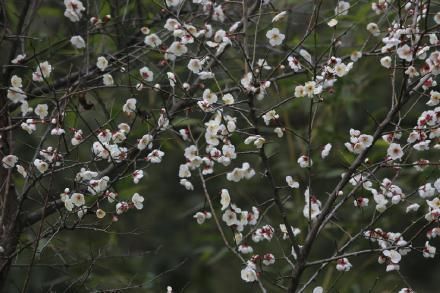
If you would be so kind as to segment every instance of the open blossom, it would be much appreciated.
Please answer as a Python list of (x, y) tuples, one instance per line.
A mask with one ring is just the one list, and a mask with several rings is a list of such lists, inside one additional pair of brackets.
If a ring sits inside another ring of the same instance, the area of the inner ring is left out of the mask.
[(145, 134), (138, 142), (137, 147), (139, 150), (143, 150), (148, 147), (149, 148), (153, 147), (152, 146), (153, 136), (149, 134)]
[(51, 65), (47, 61), (40, 63), (37, 67), (35, 72), (32, 75), (33, 82), (34, 81), (40, 82), (43, 81), (48, 78), (49, 78), (52, 71), (53, 70)]
[(332, 145), (329, 143), (325, 145), (321, 153), (321, 157), (322, 159), (326, 158), (329, 154), (332, 148)]
[(148, 155), (146, 159), (148, 161), (152, 163), (161, 163), (163, 157), (165, 153), (162, 151), (155, 149), (157, 150), (152, 150)]
[(153, 73), (148, 67), (144, 66), (139, 71), (139, 72), (141, 76), (144, 80), (149, 82), (153, 81), (154, 75)]
[(426, 104), (429, 106), (437, 106), (440, 102), (440, 92), (435, 91), (431, 91), (430, 94), (430, 99)]
[(177, 41), (174, 41), (166, 51), (166, 59), (173, 60), (175, 60), (176, 57), (179, 57), (187, 53), (188, 51), (188, 49), (186, 45), (181, 42)]
[(383, 254), (390, 262), (394, 264), (398, 264), (401, 261), (402, 257), (400, 253), (395, 250), (385, 250), (384, 249)]
[(71, 200), (74, 205), (78, 207), (80, 207), (84, 205), (85, 203), (85, 199), (83, 194), (79, 193), (73, 193), (71, 197)]
[(367, 207), (369, 202), (369, 199), (364, 197), (358, 197), (358, 198), (354, 200), (354, 205), (355, 207), (359, 207), (364, 208), (362, 207)]
[(2, 159), (2, 163), (3, 167), (9, 169), (9, 168), (13, 168), (18, 161), (18, 157), (14, 155), (7, 155)]
[(249, 136), (249, 137), (245, 139), (244, 143), (246, 144), (250, 144), (252, 143), (258, 148), (262, 148), (264, 144), (266, 141), (262, 136), (258, 135), (253, 135), (255, 136)]
[(46, 104), (39, 104), (35, 107), (35, 111), (34, 109), (35, 114), (39, 116), (42, 121), (48, 114), (48, 105)]
[(213, 215), (209, 212), (198, 212), (192, 217), (195, 218), (197, 222), (199, 225), (203, 224), (206, 220), (211, 218), (212, 216)]
[(137, 100), (133, 98), (129, 98), (131, 99), (127, 99), (126, 103), (124, 104), (122, 109), (123, 111), (124, 112), (130, 115), (132, 113), (136, 111), (136, 106)]
[(129, 209), (129, 206), (127, 202), (123, 201), (118, 203), (117, 203), (115, 207), (116, 209), (116, 213), (119, 215), (125, 212)]
[(436, 190), (432, 185), (431, 183), (426, 183), (426, 184), (419, 187), (418, 189), (418, 193), (421, 198), (430, 198), (434, 196), (436, 192)]
[(13, 102), (14, 103), (24, 103), (26, 98), (26, 95), (22, 89), (18, 87), (9, 87), (7, 93), (7, 98)]
[(40, 173), (44, 173), (48, 170), (49, 166), (46, 162), (39, 159), (35, 159), (34, 162), (34, 166), (37, 168)]
[(141, 170), (136, 170), (132, 173), (133, 181), (136, 185), (137, 184), (139, 183), (140, 179), (142, 179), (144, 175), (144, 172)]
[(85, 48), (86, 46), (84, 39), (80, 36), (79, 35), (77, 36), (72, 36), (70, 40), (71, 43), (75, 48), (80, 49)]
[(227, 189), (222, 189), (221, 194), (221, 198), (220, 202), (222, 206), (221, 209), (222, 211), (229, 207), (231, 200), (229, 193)]
[(431, 244), (427, 241), (426, 240), (425, 246), (423, 250), (423, 256), (426, 258), (434, 258), (436, 254), (436, 247), (429, 245)]
[(312, 160), (307, 156), (305, 155), (303, 155), (298, 158), (297, 162), (300, 166), (302, 168), (307, 168), (312, 166), (313, 164)]
[(271, 110), (269, 111), (263, 115), (263, 118), (266, 125), (269, 125), (272, 120), (276, 120), (279, 119), (279, 114), (277, 114), (275, 110)]
[(369, 23), (366, 28), (367, 28), (368, 31), (374, 36), (379, 36), (380, 34), (380, 30), (377, 24), (375, 23)]
[(342, 259), (338, 259), (337, 262), (336, 269), (339, 271), (348, 271), (353, 267), (347, 258), (340, 258)]
[(234, 103), (235, 101), (233, 96), (232, 95), (228, 93), (229, 94), (225, 94), (222, 98), (222, 101), (227, 105), (235, 104)]
[(136, 209), (140, 210), (144, 208), (143, 207), (144, 197), (139, 195), (138, 193), (134, 193), (131, 200)]
[(185, 179), (181, 179), (179, 183), (180, 183), (180, 185), (184, 186), (186, 190), (194, 190), (194, 186), (193, 185), (189, 180)]
[(203, 70), (202, 69), (203, 63), (198, 59), (191, 59), (188, 64), (187, 67), (188, 69), (194, 73), (198, 73)]
[(411, 48), (406, 44), (398, 48), (396, 52), (400, 59), (407, 60), (405, 61), (411, 62), (413, 59), (413, 52)]
[(205, 91), (203, 93), (203, 97), (202, 97), (205, 102), (209, 104), (213, 104), (217, 102), (218, 98), (216, 94), (209, 89), (205, 89)]
[(266, 36), (269, 40), (270, 45), (272, 46), (276, 46), (281, 45), (285, 38), (285, 35), (280, 32), (278, 28), (273, 28), (266, 33)]
[(23, 178), (27, 178), (28, 175), (24, 167), (20, 165), (16, 164), (18, 165), (16, 165), (17, 171), (20, 175), (22, 175)]
[(105, 70), (108, 66), (108, 62), (106, 58), (102, 56), (101, 56), (97, 58), (97, 62), (96, 64), (97, 68), (101, 70), (101, 71), (105, 71)]
[(11, 59), (11, 63), (14, 64), (18, 64), (22, 62), (26, 57), (26, 54), (18, 54), (12, 61)]
[(73, 22), (77, 22), (81, 19), (82, 15), (82, 12), (85, 11), (85, 7), (84, 7), (82, 2), (78, 0), (64, 0), (64, 2), (66, 9), (64, 13), (65, 18), (66, 17), (70, 19), (69, 20)]
[(256, 267), (254, 263), (250, 261), (249, 260), (245, 268), (241, 270), (241, 278), (246, 282), (254, 282), (258, 279), (256, 271)]
[(252, 254), (253, 252), (253, 248), (250, 246), (245, 244), (241, 244), (241, 246), (240, 244), (237, 250), (242, 254)]
[(309, 189), (306, 189), (305, 194), (304, 192), (305, 202), (303, 210), (303, 215), (305, 218), (310, 220), (315, 221), (317, 218), (321, 213), (321, 203), (314, 195), (310, 196), (309, 191)]
[(292, 176), (286, 176), (285, 180), (289, 187), (294, 189), (295, 188), (299, 188), (299, 184), (298, 182), (293, 180)]
[(339, 1), (335, 9), (335, 14), (338, 15), (347, 15), (350, 7), (350, 3), (346, 1)]
[(402, 149), (400, 145), (396, 143), (391, 143), (388, 148), (387, 151), (388, 156), (393, 160), (399, 160), (402, 158), (403, 154), (403, 153)]
[(238, 223), (237, 214), (233, 211), (231, 209), (227, 209), (223, 214), (222, 219), (226, 224), (226, 225), (230, 226), (237, 225)]
[(388, 69), (390, 68), (392, 64), (392, 60), (390, 56), (386, 56), (380, 59), (380, 61), (381, 65), (386, 68)]
[(149, 46), (153, 48), (155, 48), (161, 45), (162, 44), (162, 40), (155, 34), (151, 34), (147, 36), (146, 36), (144, 40), (144, 43)]
[(111, 86), (115, 83), (114, 82), (113, 78), (111, 74), (104, 74), (103, 77), (103, 84), (106, 86)]

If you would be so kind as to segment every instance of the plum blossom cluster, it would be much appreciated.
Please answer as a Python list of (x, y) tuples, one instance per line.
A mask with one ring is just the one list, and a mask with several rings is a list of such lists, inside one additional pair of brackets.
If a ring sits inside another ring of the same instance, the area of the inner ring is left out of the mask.
[[(440, 94), (436, 81), (440, 71), (440, 53), (437, 33), (426, 24), (440, 25), (440, 13), (435, 13), (420, 1), (408, 1), (398, 9), (404, 18), (393, 14), (394, 2), (386, 0), (376, 0), (367, 6), (377, 21), (368, 23), (364, 32), (369, 34), (364, 45), (345, 53), (344, 34), (333, 36), (328, 51), (322, 51), (308, 39), (314, 29), (311, 21), (303, 40), (282, 29), (280, 22), (288, 18), (293, 9), (277, 10), (273, 0), (248, 1), (253, 10), (237, 14), (231, 8), (238, 1), (164, 0), (158, 27), (140, 26), (134, 51), (127, 54), (135, 60), (128, 61), (106, 51), (93, 55), (89, 74), (95, 79), (75, 83), (57, 100), (39, 98), (31, 88), (51, 88), (61, 69), (53, 60), (36, 61), (22, 53), (11, 60), (11, 64), (31, 64), (28, 75), (12, 74), (5, 89), (8, 108), (17, 109), (16, 126), (27, 137), (43, 137), (31, 161), (13, 152), (2, 155), (1, 166), (9, 172), (17, 172), (27, 184), (72, 169), (75, 175), (72, 184), (63, 186), (57, 193), (66, 214), (76, 214), (80, 221), (89, 213), (102, 220), (109, 214), (113, 222), (130, 210), (143, 210), (145, 197), (133, 191), (128, 194), (116, 187), (125, 180), (137, 188), (143, 186), (150, 168), (159, 168), (168, 158), (168, 138), (176, 139), (180, 160), (173, 176), (187, 193), (198, 195), (198, 183), (202, 186), (207, 201), (193, 212), (191, 220), (200, 225), (215, 225), (224, 241), (242, 263), (240, 275), (243, 281), (261, 283), (266, 270), (273, 270), (275, 262), (286, 262), (292, 267), (292, 280), (299, 279), (307, 266), (314, 242), (329, 222), (339, 222), (338, 209), (347, 208), (354, 215), (364, 214), (376, 221), (393, 209), (401, 209), (409, 217), (419, 214), (427, 227), (423, 246), (418, 247), (404, 232), (387, 232), (381, 228), (358, 233), (379, 247), (371, 253), (388, 272), (400, 270), (401, 260), (412, 252), (427, 258), (436, 258), (435, 240), (440, 234), (440, 179), (430, 175), (423, 176), (422, 183), (404, 182), (401, 177), (420, 173), (439, 163), (435, 156), (440, 148)], [(349, 125), (337, 130), (350, 135), (343, 142), (324, 140), (314, 129), (315, 120), (345, 80), (349, 80), (361, 62), (369, 57), (392, 79), (393, 93), (390, 99), (390, 110), (383, 123), (375, 121), (377, 131)], [(97, 86), (88, 90), (93, 92), (101, 89), (130, 88), (117, 98), (105, 122), (85, 121), (82, 110), (88, 106), (83, 90), (92, 84)], [(103, 31), (111, 16), (90, 18), (91, 33), (71, 35), (69, 44), (77, 54), (88, 54), (88, 35)], [(338, 1), (325, 18), (325, 28), (336, 32), (354, 7), (353, 2)], [(270, 189), (270, 196), (263, 202), (247, 203), (238, 195), (231, 198), (232, 185), (245, 191), (246, 184), (258, 181), (264, 191)], [(297, 105), (310, 107), (308, 127), (302, 129), (289, 125), (290, 119), (285, 113)], [(80, 0), (64, 0), (64, 16), (74, 24), (82, 21), (87, 9)], [(348, 257), (335, 258), (337, 271), (348, 272), (354, 268)], [(220, 194), (211, 197), (208, 182), (222, 179)], [(286, 154), (277, 152), (277, 147), (286, 141), (293, 155), (284, 161)], [(338, 180), (336, 187), (317, 182), (320, 175)], [(270, 164), (277, 159), (289, 170), (288, 177)], [(196, 18), (185, 18), (186, 6), (198, 12)], [(282, 79), (286, 79), (288, 98), (282, 98)], [(289, 247), (287, 255), (279, 255), (275, 246)], [(333, 172), (322, 171), (336, 166), (331, 158), (343, 157)], [(76, 163), (75, 153), (86, 153), (87, 159)], [(270, 216), (276, 208), (284, 222)], [(302, 229), (309, 233), (302, 239), (299, 235)], [(378, 42), (369, 50), (371, 38)], [(232, 68), (224, 59), (234, 59)], [(323, 288), (317, 286), (312, 292), (323, 292)], [(74, 113), (81, 122), (72, 123)], [(138, 49), (148, 55), (137, 56)], [(400, 292), (413, 292), (409, 287)], [(316, 9), (317, 25), (320, 15)]]

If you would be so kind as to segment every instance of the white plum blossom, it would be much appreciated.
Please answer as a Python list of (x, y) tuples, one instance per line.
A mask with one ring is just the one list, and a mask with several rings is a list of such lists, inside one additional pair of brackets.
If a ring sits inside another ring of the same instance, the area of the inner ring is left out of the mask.
[(78, 207), (85, 205), (85, 198), (83, 194), (81, 193), (73, 193), (70, 199), (72, 203), (73, 204)]
[(229, 105), (234, 104), (235, 101), (233, 96), (232, 95), (228, 93), (229, 94), (225, 94), (222, 98), (222, 102), (223, 100), (224, 104)]
[(321, 202), (314, 196), (310, 196), (309, 191), (309, 189), (306, 189), (305, 194), (304, 192), (305, 202), (303, 210), (303, 216), (307, 219), (314, 221), (315, 221), (321, 212)]
[(34, 111), (36, 115), (38, 115), (41, 120), (48, 116), (48, 105), (46, 104), (39, 104), (35, 107)]
[(125, 104), (124, 104), (122, 108), (123, 112), (127, 113), (129, 115), (134, 112), (136, 111), (136, 106), (137, 100), (134, 98), (129, 98), (131, 99), (127, 99)]
[(419, 204), (415, 203), (413, 204), (412, 204), (406, 207), (406, 213), (415, 212), (419, 210), (420, 206)]
[(231, 203), (231, 199), (229, 193), (227, 189), (222, 189), (221, 192), (221, 198), (220, 202), (222, 206), (221, 209), (222, 211), (229, 207), (230, 203)]
[(213, 215), (209, 212), (198, 212), (192, 217), (195, 218), (197, 222), (199, 225), (203, 224), (206, 220), (211, 218), (212, 216)]
[(143, 207), (144, 197), (138, 194), (139, 193), (134, 193), (131, 200), (136, 209), (140, 210), (144, 208)]
[(24, 103), (26, 98), (26, 95), (22, 89), (18, 87), (9, 87), (7, 93), (7, 98), (13, 102), (14, 104), (17, 103)]
[(138, 184), (141, 178), (142, 179), (144, 175), (144, 174), (143, 170), (135, 170), (132, 174), (133, 179), (133, 183)]
[(298, 158), (297, 162), (301, 168), (307, 168), (312, 166), (313, 164), (312, 160), (307, 156), (305, 155), (303, 155)]
[(70, 42), (75, 48), (80, 49), (85, 48), (86, 46), (86, 44), (84, 40), (81, 36), (77, 35), (78, 36), (72, 36), (70, 40)]
[(153, 73), (148, 67), (144, 66), (139, 71), (139, 72), (141, 76), (144, 80), (149, 82), (153, 81), (154, 77), (154, 75)]
[(396, 52), (400, 59), (402, 59), (408, 62), (411, 62), (413, 59), (413, 52), (411, 48), (406, 44), (398, 48)]
[(202, 100), (211, 105), (212, 104), (216, 103), (218, 99), (217, 95), (209, 89), (205, 89), (203, 93)]
[(436, 247), (429, 245), (431, 244), (427, 241), (426, 240), (425, 246), (423, 250), (423, 256), (426, 258), (434, 258), (436, 254)]
[(385, 56), (380, 59), (380, 62), (382, 66), (388, 69), (390, 68), (392, 64), (392, 60), (390, 56)]
[(18, 54), (12, 61), (11, 59), (11, 63), (14, 64), (19, 64), (26, 58), (26, 54)]
[(286, 179), (286, 182), (290, 188), (295, 189), (299, 188), (299, 183), (297, 181), (293, 180), (292, 176), (286, 176), (285, 181)]
[(34, 81), (41, 82), (45, 80), (43, 79), (48, 79), (53, 69), (51, 65), (47, 62), (49, 61), (44, 61), (37, 66), (36, 70), (32, 75), (33, 82)]
[(266, 33), (266, 37), (267, 37), (271, 46), (278, 46), (282, 44), (285, 38), (285, 35), (280, 32), (278, 28), (273, 28)]
[(147, 156), (146, 160), (152, 163), (161, 163), (162, 159), (165, 154), (164, 152), (156, 149), (154, 150), (152, 150)]
[(337, 260), (336, 270), (337, 269), (339, 271), (350, 271), (352, 267), (352, 266), (348, 259), (346, 258), (341, 258)]
[(108, 66), (108, 61), (105, 57), (101, 56), (97, 58), (97, 62), (96, 64), (97, 68), (101, 70), (101, 71), (105, 71)]
[(253, 248), (250, 246), (245, 244), (241, 244), (241, 246), (240, 244), (237, 250), (242, 254), (252, 254), (253, 252)]
[(431, 183), (426, 183), (426, 184), (419, 187), (418, 189), (418, 193), (421, 198), (430, 198), (434, 196), (436, 192), (436, 190), (432, 185)]
[(40, 173), (44, 173), (48, 170), (49, 166), (47, 162), (40, 160), (42, 159), (35, 159), (34, 161), (34, 165), (38, 170)]
[(146, 36), (144, 40), (144, 43), (149, 46), (153, 48), (155, 48), (161, 45), (162, 44), (162, 40), (155, 34), (151, 34), (147, 36)]
[(2, 166), (7, 169), (15, 167), (15, 166), (18, 161), (18, 157), (14, 155), (8, 155), (4, 157), (3, 156), (2, 162)]
[(272, 120), (276, 120), (279, 119), (279, 114), (277, 114), (275, 110), (270, 110), (262, 116), (266, 125), (268, 126)]
[(273, 254), (269, 253), (265, 254), (264, 254), (262, 258), (262, 263), (267, 266), (271, 265), (275, 263), (275, 258)]
[(176, 57), (179, 57), (187, 53), (188, 51), (188, 49), (186, 45), (181, 42), (177, 41), (174, 41), (166, 51), (166, 59), (168, 59), (172, 61), (176, 59)]
[(272, 22), (273, 23), (277, 22), (281, 20), (287, 15), (287, 11), (283, 11), (279, 13), (273, 17)]
[(329, 143), (327, 143), (324, 147), (322, 151), (321, 152), (321, 158), (324, 159), (328, 156), (332, 148), (332, 145)]
[(241, 278), (246, 282), (254, 282), (258, 279), (256, 271), (256, 267), (254, 263), (250, 261), (249, 260), (245, 268), (241, 270)]
[(369, 200), (368, 198), (362, 197), (358, 197), (358, 198), (354, 200), (354, 205), (355, 207), (359, 207), (363, 208), (368, 206)]
[(64, 0), (65, 9), (64, 16), (68, 18), (72, 22), (79, 22), (82, 16), (82, 12), (85, 11), (85, 7), (84, 7), (82, 2), (78, 0)]
[(238, 220), (237, 215), (235, 212), (230, 209), (227, 209), (223, 214), (222, 219), (226, 224), (227, 226), (231, 226), (236, 225), (238, 224)]
[(440, 102), (440, 92), (435, 91), (431, 91), (430, 94), (430, 99), (426, 104), (429, 106), (437, 106)]
[(391, 143), (388, 148), (387, 151), (387, 153), (391, 160), (400, 160), (403, 156), (404, 154), (402, 149), (400, 145), (396, 143)]
[(111, 74), (104, 74), (102, 78), (103, 78), (103, 84), (106, 86), (111, 86), (115, 83), (114, 82), (113, 78)]
[(366, 28), (373, 36), (379, 36), (380, 34), (380, 30), (377, 24), (375, 23), (369, 23)]
[(193, 185), (189, 180), (185, 179), (181, 179), (179, 183), (180, 183), (180, 185), (184, 186), (186, 190), (190, 190), (188, 191), (194, 190), (194, 186)]
[(249, 144), (253, 143), (257, 148), (261, 149), (266, 141), (262, 136), (258, 135), (253, 135), (255, 136), (250, 136), (246, 138), (244, 142), (245, 144)]
[(350, 3), (346, 1), (339, 1), (335, 9), (335, 15), (347, 15), (350, 7)]
[(196, 74), (202, 71), (203, 62), (198, 59), (190, 59), (189, 64), (188, 62), (187, 68), (194, 73), (196, 73)]

